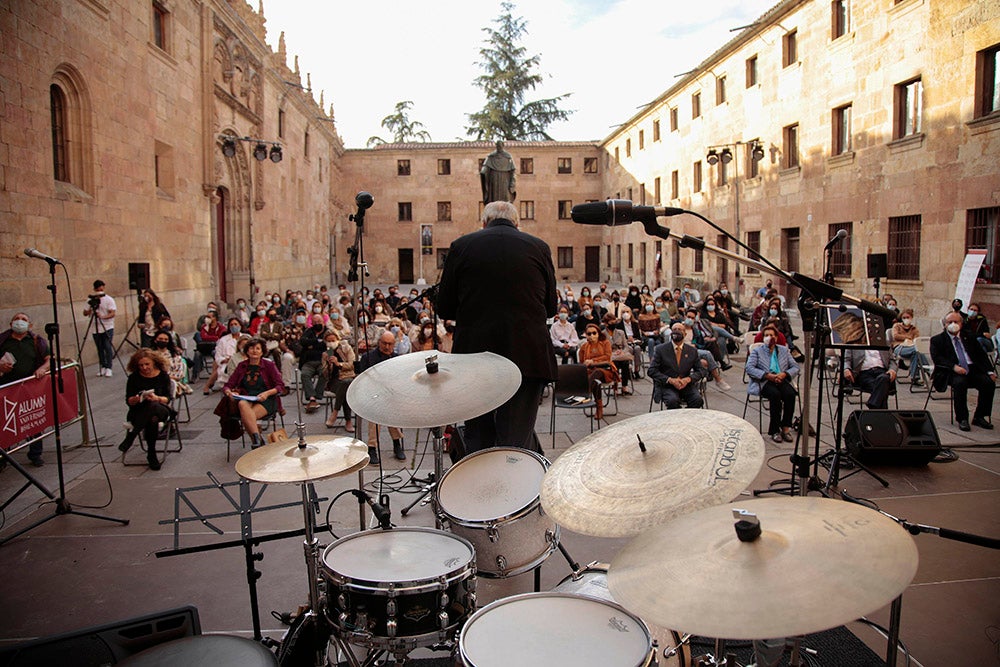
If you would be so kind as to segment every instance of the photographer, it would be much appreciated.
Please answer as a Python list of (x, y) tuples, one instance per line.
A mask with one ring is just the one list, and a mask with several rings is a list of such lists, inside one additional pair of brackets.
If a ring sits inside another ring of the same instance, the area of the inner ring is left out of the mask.
[(93, 293), (88, 296), (88, 306), (83, 310), (83, 315), (87, 317), (93, 316), (94, 331), (93, 338), (99, 357), (99, 377), (112, 377), (112, 363), (114, 356), (114, 351), (112, 342), (114, 331), (114, 322), (116, 314), (116, 304), (113, 298), (106, 294), (104, 281), (98, 279), (93, 282)]

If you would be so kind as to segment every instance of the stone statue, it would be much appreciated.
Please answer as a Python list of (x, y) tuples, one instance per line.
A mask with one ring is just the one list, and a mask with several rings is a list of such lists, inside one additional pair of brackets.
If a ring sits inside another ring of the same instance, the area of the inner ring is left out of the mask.
[(480, 173), (483, 198), (484, 205), (495, 201), (513, 202), (516, 198), (516, 174), (514, 162), (511, 155), (504, 150), (502, 141), (497, 140), (496, 145), (496, 150), (488, 155), (485, 160)]

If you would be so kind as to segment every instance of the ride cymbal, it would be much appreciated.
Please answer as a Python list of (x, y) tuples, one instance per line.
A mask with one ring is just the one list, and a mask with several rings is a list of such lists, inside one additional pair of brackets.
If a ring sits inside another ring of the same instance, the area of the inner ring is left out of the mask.
[[(899, 596), (917, 572), (918, 554), (912, 538), (900, 525), (872, 509), (838, 500), (814, 497), (756, 499), (709, 508), (676, 519), (635, 538), (612, 560), (608, 577), (610, 592), (621, 605), (652, 623), (702, 636), (732, 639), (761, 639), (808, 634), (833, 628), (875, 611)], [(754, 541), (741, 542), (734, 529), (736, 508), (757, 514), (762, 534)]]
[[(512, 361), (493, 353), (457, 354), (429, 351), (412, 353), (388, 359), (364, 371), (352, 381), (347, 393), (347, 399), (353, 411), (370, 422), (402, 428), (430, 428), (448, 425), (479, 416), (501, 405), (514, 395), (521, 383), (521, 373)], [(427, 361), (436, 355), (437, 372), (430, 372)]]
[[(712, 505), (730, 501), (746, 488), (759, 472), (764, 456), (764, 442), (757, 429), (742, 419), (724, 412), (691, 409), (655, 412), (618, 422), (587, 436), (557, 458), (544, 476), (540, 495), (543, 508), (562, 526), (575, 532), (602, 537), (632, 536), (677, 516)], [(639, 438), (647, 450), (640, 450)]]
[(286, 439), (254, 449), (241, 456), (236, 463), (236, 471), (242, 478), (263, 483), (297, 483), (320, 480), (353, 473), (367, 466), (369, 461), (367, 444), (348, 437), (309, 436), (305, 438), (306, 447), (300, 448), (296, 439)]

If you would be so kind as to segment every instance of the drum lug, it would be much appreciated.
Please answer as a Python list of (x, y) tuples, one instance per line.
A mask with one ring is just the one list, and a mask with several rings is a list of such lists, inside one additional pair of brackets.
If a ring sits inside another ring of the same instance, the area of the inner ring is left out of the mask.
[(475, 592), (469, 592), (467, 596), (467, 603), (469, 610), (470, 614), (474, 612), (477, 608), (477, 596)]
[(447, 612), (442, 610), (438, 615), (440, 630), (444, 631), (447, 630), (449, 623), (449, 617)]
[(547, 529), (545, 533), (545, 537), (546, 541), (553, 545), (557, 545), (557, 539), (555, 532), (551, 529)]
[(388, 616), (392, 617), (396, 617), (396, 604), (394, 599), (390, 599), (386, 605), (386, 611)]
[(487, 535), (491, 543), (495, 543), (499, 541), (499, 536), (497, 526), (494, 524), (488, 527), (487, 531)]
[(394, 619), (389, 619), (386, 623), (386, 630), (388, 638), (395, 638), (397, 634), (397, 621)]
[(506, 558), (502, 555), (498, 555), (496, 558), (496, 564), (502, 575), (504, 574), (507, 568), (507, 563)]

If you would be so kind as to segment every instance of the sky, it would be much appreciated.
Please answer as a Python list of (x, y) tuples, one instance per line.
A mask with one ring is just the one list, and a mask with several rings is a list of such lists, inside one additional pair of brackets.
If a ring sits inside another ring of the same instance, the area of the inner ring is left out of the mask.
[[(466, 141), (467, 115), (482, 108), (486, 99), (473, 82), (483, 71), (476, 65), (486, 37), (483, 27), (496, 27), (493, 21), (501, 13), (500, 0), (427, 0), (418, 3), (399, 0), (264, 0), (268, 43), (276, 50), (280, 33), (284, 31), (289, 68), (297, 54), (303, 83), (310, 72), (313, 96), (318, 100), (322, 89), (327, 111), (332, 101), (337, 130), (348, 148), (363, 148), (370, 136), (392, 137), (380, 124), (400, 100), (413, 101), (409, 119), (422, 123), (434, 141)], [(736, 34), (729, 29), (749, 24), (778, 2), (770, 0), (520, 0), (511, 12), (528, 22), (522, 43), (529, 55), (539, 55), (543, 84), (527, 94), (526, 101), (571, 94), (560, 106), (574, 111), (568, 120), (550, 125), (549, 134), (558, 141), (599, 140), (675, 83), (675, 75), (689, 71)]]

